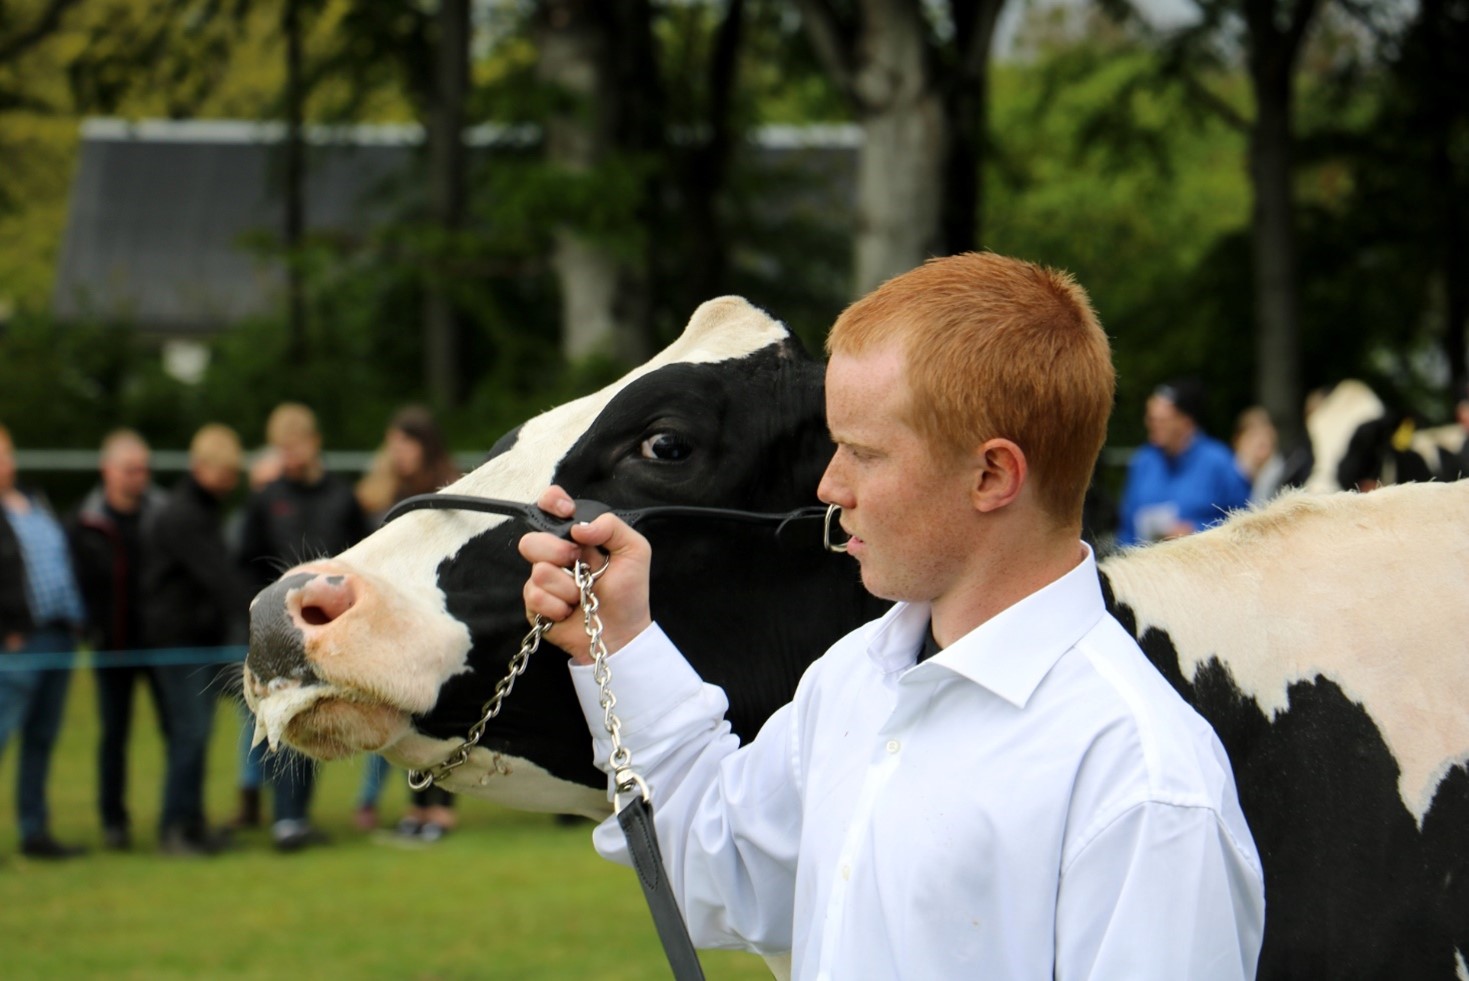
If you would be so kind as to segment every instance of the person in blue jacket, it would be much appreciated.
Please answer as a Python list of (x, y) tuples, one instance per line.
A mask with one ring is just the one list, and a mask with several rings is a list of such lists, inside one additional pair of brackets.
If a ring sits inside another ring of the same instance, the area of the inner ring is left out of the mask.
[(1239, 469), (1229, 448), (1203, 431), (1200, 421), (1204, 405), (1203, 386), (1190, 378), (1159, 385), (1147, 400), (1144, 419), (1149, 441), (1132, 456), (1120, 507), (1121, 522), (1116, 543), (1122, 547), (1192, 534), (1222, 520), (1228, 511), (1248, 505), (1251, 486)]

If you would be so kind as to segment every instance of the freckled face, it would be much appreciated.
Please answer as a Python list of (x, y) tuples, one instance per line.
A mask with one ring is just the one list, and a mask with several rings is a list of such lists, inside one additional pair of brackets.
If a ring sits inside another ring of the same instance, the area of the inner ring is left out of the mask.
[(836, 355), (829, 362), (826, 378), (827, 419), (837, 450), (817, 489), (820, 499), (843, 507), (842, 526), (852, 537), (847, 551), (860, 563), (863, 585), (875, 596), (891, 600), (936, 601), (962, 582), (969, 555), (968, 536), (958, 532), (975, 519), (970, 497), (971, 472), (966, 466), (935, 453), (924, 439), (906, 422), (911, 393), (905, 376), (902, 351), (893, 344), (855, 356)]

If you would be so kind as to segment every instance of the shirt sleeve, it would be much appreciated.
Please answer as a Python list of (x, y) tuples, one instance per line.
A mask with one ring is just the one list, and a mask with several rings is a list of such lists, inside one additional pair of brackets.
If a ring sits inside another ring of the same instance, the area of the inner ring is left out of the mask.
[(1119, 979), (1170, 981), (1180, 978), (1232, 981), (1254, 978), (1263, 934), (1264, 910), (1263, 881), (1255, 864), (1212, 809), (1151, 802), (1132, 806), (1098, 834), (1061, 873), (1056, 920), (1056, 978), (1060, 981)]
[[(622, 743), (632, 752), (633, 769), (650, 785), (661, 852), (696, 946), (746, 949), (761, 953), (780, 953), (791, 948), (796, 858), (800, 835), (800, 802), (794, 753), (795, 709), (790, 703), (771, 716), (753, 742), (742, 748), (724, 718), (728, 703), (722, 689), (703, 682), (656, 624), (608, 660)], [(570, 671), (592, 734), (596, 765), (605, 770), (611, 747), (590, 666), (573, 664)], [(594, 831), (594, 845), (606, 858), (631, 865), (620, 826), (613, 816)]]

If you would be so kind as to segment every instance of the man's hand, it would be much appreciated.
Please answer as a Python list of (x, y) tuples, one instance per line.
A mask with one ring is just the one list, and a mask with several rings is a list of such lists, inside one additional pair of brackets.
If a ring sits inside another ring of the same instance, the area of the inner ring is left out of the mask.
[[(538, 614), (556, 624), (545, 638), (569, 653), (576, 663), (590, 664), (589, 642), (579, 610), (580, 594), (573, 577), (567, 574), (578, 557), (594, 571), (610, 561), (610, 568), (596, 581), (595, 592), (604, 629), (603, 640), (609, 653), (619, 650), (651, 624), (648, 595), (651, 549), (646, 539), (613, 514), (604, 514), (591, 522), (572, 526), (573, 543), (544, 532), (529, 533), (520, 540), (519, 552), (533, 566), (522, 593), (529, 618)], [(541, 509), (560, 518), (571, 518), (576, 506), (563, 489), (553, 485), (536, 502)]]
[(15, 632), (4, 635), (4, 649), (8, 652), (15, 652), (20, 650), (23, 646), (25, 642), (25, 636), (21, 633)]

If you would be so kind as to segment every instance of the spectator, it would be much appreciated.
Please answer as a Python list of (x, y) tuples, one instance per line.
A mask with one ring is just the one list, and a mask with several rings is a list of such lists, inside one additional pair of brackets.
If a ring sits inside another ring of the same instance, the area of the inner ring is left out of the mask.
[[(366, 520), (349, 484), (325, 470), (321, 457), (321, 440), (313, 412), (299, 403), (282, 403), (271, 414), (267, 423), (267, 440), (279, 455), (281, 476), (263, 487), (247, 504), (242, 533), (242, 558), (254, 586), (259, 588), (273, 581), (284, 568), (315, 557), (334, 555), (361, 539), (366, 534)], [(270, 778), (274, 794), (273, 842), (280, 851), (293, 851), (325, 839), (310, 824), (308, 814), (315, 773), (310, 761), (291, 750), (284, 750), (272, 762)]]
[[(72, 652), (86, 621), (65, 532), (39, 493), (22, 490), (17, 484), (14, 446), (8, 429), (0, 425), (0, 639), (5, 653), (50, 654)], [(14, 669), (0, 667), (0, 755), (13, 732), (21, 731), (16, 797), (23, 855), (41, 859), (65, 859), (84, 853), (85, 849), (60, 843), (50, 834), (46, 790), (51, 758), (61, 727), (70, 675), (70, 667), (25, 667)]]
[(1260, 406), (1251, 406), (1241, 412), (1237, 418), (1231, 443), (1237, 467), (1250, 486), (1250, 504), (1259, 504), (1269, 500), (1280, 488), (1285, 469), (1285, 460), (1278, 448), (1278, 432), (1267, 410)]
[(1454, 480), (1469, 476), (1469, 382), (1461, 385), (1457, 389), (1454, 413), (1456, 422), (1466, 435), (1465, 441), (1456, 453), (1447, 462), (1444, 475), (1445, 479)]
[[(238, 812), (228, 823), (231, 828), (239, 829), (259, 827), (260, 821), (260, 792), (264, 777), (265, 746), (253, 744), (254, 720), (242, 698), (237, 704), (242, 716), (238, 751), (239, 763), (238, 786), (240, 802)], [(248, 470), (248, 484), (251, 497), (281, 476), (280, 455), (273, 447), (267, 445), (252, 455)], [(239, 509), (232, 514), (226, 523), (226, 538), (237, 555), (242, 551), (244, 509)], [(248, 635), (248, 624), (244, 627)]]
[[(391, 506), (411, 496), (436, 491), (460, 476), (430, 411), (418, 406), (407, 406), (395, 414), (389, 423), (382, 446), (376, 455), (372, 469), (357, 485), (358, 500), (376, 527)], [(396, 826), (399, 836), (435, 842), (455, 826), (452, 794), (440, 787), (431, 786), (421, 791), (411, 791), (411, 810)], [(386, 766), (381, 757), (369, 756), (358, 797), (356, 821), (359, 828), (369, 829), (377, 825), (377, 802)]]
[[(144, 522), (144, 636), (152, 649), (202, 651), (221, 646), (234, 635), (249, 606), (250, 590), (227, 547), (223, 533), (222, 502), (238, 485), (242, 455), (238, 437), (230, 428), (213, 423), (196, 432), (189, 449), (189, 470), (163, 504), (148, 514)], [(168, 752), (163, 802), (160, 818), (160, 849), (172, 855), (203, 855), (216, 853), (226, 840), (207, 831), (203, 805), (206, 758), (216, 696), (210, 685), (212, 670), (191, 656), (183, 663), (157, 665), (152, 669), (162, 693)]]
[(96, 695), (101, 727), (98, 746), (98, 801), (105, 848), (124, 851), (131, 846), (130, 820), (126, 805), (128, 750), (135, 690), (138, 680), (146, 679), (158, 720), (165, 718), (162, 695), (152, 669), (129, 661), (129, 655), (141, 645), (141, 526), (144, 518), (161, 504), (165, 494), (150, 483), (150, 450), (144, 438), (133, 430), (119, 429), (106, 436), (101, 446), (99, 465), (101, 483), (86, 496), (74, 517), (71, 533), (75, 572), (88, 614), (88, 639), (97, 651), (95, 666)]
[(1158, 386), (1147, 401), (1144, 419), (1149, 441), (1135, 452), (1129, 466), (1120, 508), (1119, 546), (1126, 546), (1191, 534), (1223, 519), (1227, 511), (1247, 505), (1251, 488), (1236, 467), (1231, 451), (1200, 428), (1205, 398), (1199, 383), (1190, 379)]

